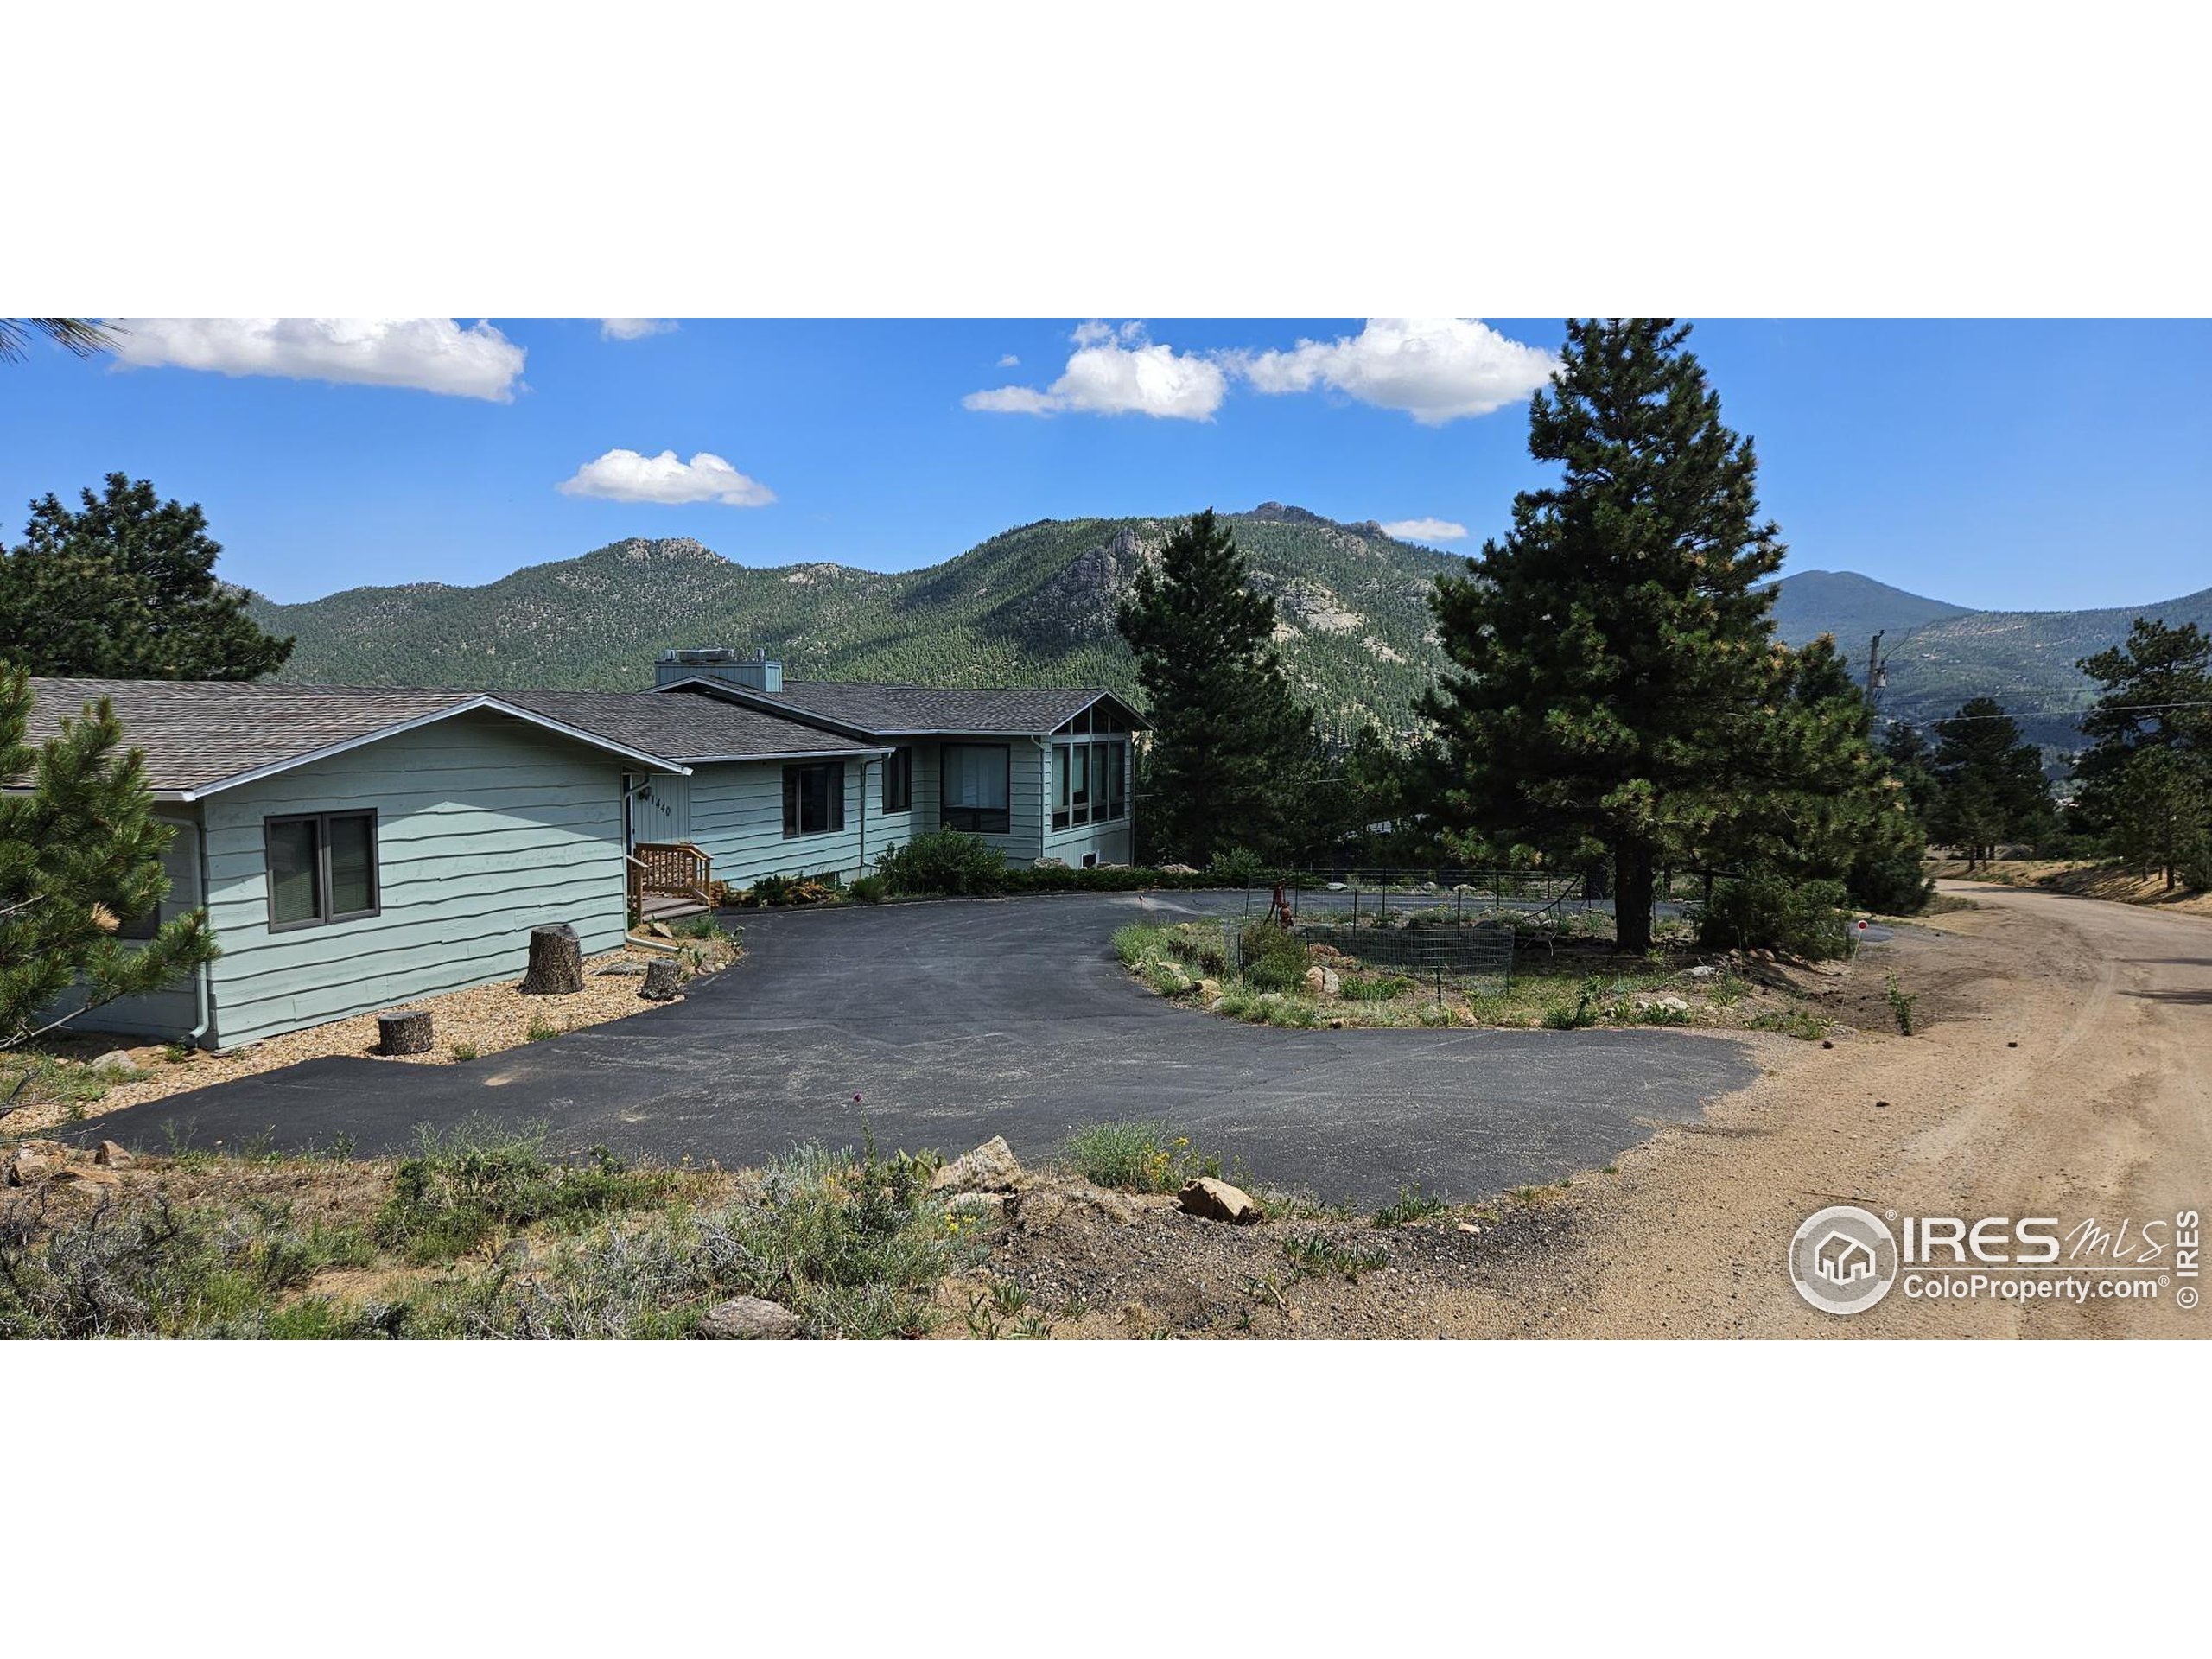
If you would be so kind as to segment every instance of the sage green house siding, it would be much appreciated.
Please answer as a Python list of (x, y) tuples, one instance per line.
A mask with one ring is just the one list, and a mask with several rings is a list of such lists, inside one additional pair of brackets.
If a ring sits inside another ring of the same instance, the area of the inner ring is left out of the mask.
[[(493, 713), (461, 715), (211, 796), (200, 804), (206, 827), (209, 913), (225, 952), (211, 967), (214, 1044), (227, 1047), (427, 995), (520, 976), (532, 925), (564, 922), (576, 928), (587, 955), (620, 945), (626, 924), (620, 765), (601, 752)], [(275, 931), (270, 923), (264, 823), (270, 817), (367, 809), (378, 812), (378, 914)]]
[[(189, 976), (175, 985), (147, 995), (119, 999), (99, 1007), (78, 1022), (83, 1028), (181, 1041), (193, 1031), (200, 1018), (197, 982)], [(196, 908), (200, 901), (199, 826), (196, 808), (182, 804), (162, 808), (155, 816), (177, 832), (162, 860), (171, 889), (158, 910), (156, 921), (166, 922)], [(42, 1020), (56, 1018), (82, 1007), (82, 990), (73, 988), (40, 1016)]]
[[(697, 765), (690, 779), (690, 839), (709, 855), (714, 879), (744, 887), (767, 874), (798, 875), (838, 872), (849, 877), (856, 873), (861, 861), (861, 793), (862, 766), (857, 760), (844, 759), (843, 766), (843, 826), (841, 830), (786, 837), (783, 832), (783, 763), (757, 762)], [(871, 855), (877, 849), (874, 787), (879, 784), (874, 766), (868, 767), (870, 791), (868, 835)]]

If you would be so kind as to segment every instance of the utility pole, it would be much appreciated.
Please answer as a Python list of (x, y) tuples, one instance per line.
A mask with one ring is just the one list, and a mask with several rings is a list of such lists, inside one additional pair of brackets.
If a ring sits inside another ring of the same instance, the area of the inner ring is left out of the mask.
[(1878, 715), (1881, 695), (1885, 687), (1886, 675), (1885, 659), (1880, 656), (1880, 645), (1885, 631), (1876, 631), (1870, 643), (1866, 692), (1870, 709)]

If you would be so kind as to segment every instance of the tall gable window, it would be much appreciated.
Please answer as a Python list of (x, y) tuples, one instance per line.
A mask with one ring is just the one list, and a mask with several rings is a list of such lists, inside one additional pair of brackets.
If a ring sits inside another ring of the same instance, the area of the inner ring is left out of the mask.
[(365, 811), (271, 817), (264, 824), (270, 927), (273, 931), (324, 925), (376, 915), (380, 906), (376, 813)]
[(1052, 828), (1058, 830), (1117, 821), (1126, 817), (1128, 743), (1127, 721), (1103, 707), (1093, 706), (1061, 728), (1052, 741)]
[(842, 762), (786, 766), (783, 770), (783, 836), (789, 837), (842, 830), (844, 822), (844, 768)]
[(943, 827), (983, 834), (1010, 834), (1010, 798), (1011, 753), (1009, 746), (947, 743), (942, 747), (943, 801), (940, 817)]

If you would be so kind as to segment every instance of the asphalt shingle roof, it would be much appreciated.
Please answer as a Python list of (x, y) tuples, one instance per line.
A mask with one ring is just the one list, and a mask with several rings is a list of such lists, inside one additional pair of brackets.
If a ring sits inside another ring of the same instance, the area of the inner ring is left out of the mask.
[(882, 737), (947, 734), (1046, 736), (1099, 697), (1112, 695), (1098, 688), (996, 689), (966, 690), (864, 683), (785, 681), (779, 693), (751, 695)]
[(60, 721), (102, 697), (111, 699), (130, 745), (143, 750), (149, 787), (162, 792), (188, 792), (485, 700), (539, 715), (608, 743), (675, 763), (740, 755), (853, 753), (855, 745), (812, 726), (715, 698), (635, 693), (514, 692), (299, 686), (288, 684), (33, 678), (35, 703), (27, 735), (35, 743), (57, 734)]
[(740, 757), (794, 755), (848, 755), (867, 752), (873, 747), (781, 715), (704, 696), (626, 692), (523, 691), (495, 693), (499, 700), (647, 752), (684, 763)]

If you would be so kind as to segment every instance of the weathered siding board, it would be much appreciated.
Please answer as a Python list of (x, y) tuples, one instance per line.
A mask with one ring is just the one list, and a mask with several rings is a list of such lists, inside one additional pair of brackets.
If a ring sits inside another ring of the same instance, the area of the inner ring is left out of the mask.
[[(529, 928), (563, 921), (576, 927), (587, 953), (618, 946), (626, 925), (619, 762), (584, 747), (488, 713), (459, 717), (215, 796), (207, 801), (211, 914), (226, 950), (212, 969), (216, 1040), (229, 1046), (419, 997), (518, 976), (526, 964)], [(378, 811), (379, 915), (272, 933), (268, 924), (264, 823), (271, 815), (375, 808)]]
[[(189, 1035), (198, 1019), (198, 996), (195, 976), (188, 974), (174, 986), (148, 995), (119, 999), (93, 1010), (74, 1023), (73, 1028), (182, 1040)], [(157, 919), (166, 923), (200, 904), (200, 848), (194, 809), (188, 807), (164, 808), (155, 816), (176, 828), (176, 835), (162, 859), (170, 883), (170, 892), (159, 908)], [(73, 990), (41, 1014), (41, 1020), (55, 1018), (82, 1005), (82, 991)]]

